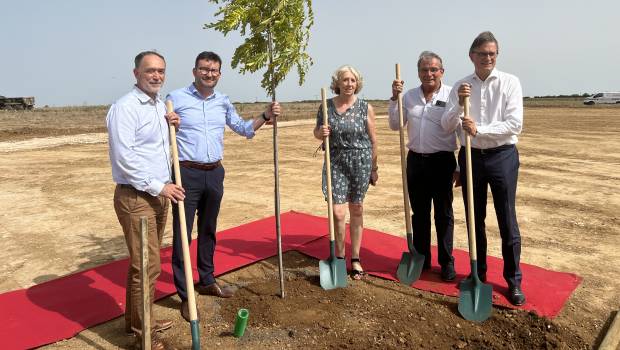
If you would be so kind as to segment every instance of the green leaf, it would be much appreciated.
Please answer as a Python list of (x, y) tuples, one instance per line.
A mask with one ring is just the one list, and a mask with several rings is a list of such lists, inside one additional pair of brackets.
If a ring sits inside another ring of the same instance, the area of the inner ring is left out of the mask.
[[(213, 3), (221, 5), (214, 15), (220, 19), (213, 23), (205, 24), (203, 28), (208, 29), (214, 29), (225, 35), (232, 31), (238, 31), (245, 40), (235, 51), (231, 63), (232, 68), (238, 68), (241, 73), (257, 71), (266, 68), (260, 85), (266, 90), (267, 94), (275, 98), (275, 89), (282, 82), (293, 67), (295, 67), (299, 78), (298, 83), (302, 85), (309, 67), (313, 64), (313, 60), (306, 52), (307, 47), (310, 36), (310, 29), (314, 23), (314, 17), (311, 0), (208, 0)], [(269, 32), (272, 37), (272, 56), (269, 55), (268, 40)]]

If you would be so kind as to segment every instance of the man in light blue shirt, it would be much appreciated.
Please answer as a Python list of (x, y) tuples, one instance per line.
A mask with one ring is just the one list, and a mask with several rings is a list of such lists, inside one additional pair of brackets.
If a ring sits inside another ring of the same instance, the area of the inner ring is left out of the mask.
[[(171, 183), (168, 120), (178, 128), (179, 116), (174, 113), (166, 114), (164, 103), (158, 94), (165, 77), (165, 60), (158, 52), (146, 51), (136, 55), (134, 72), (136, 84), (131, 91), (122, 97), (111, 106), (106, 119), (109, 138), (109, 153), (112, 170), (113, 179), (117, 184), (114, 195), (114, 208), (123, 230), (130, 257), (130, 263), (128, 271), (125, 316), (125, 329), (127, 333), (135, 333), (141, 337), (142, 321), (142, 302), (140, 278), (141, 274), (141, 232), (140, 217), (145, 216), (148, 220), (148, 240), (149, 262), (148, 270), (151, 306), (154, 299), (154, 284), (160, 273), (160, 246), (164, 231), (169, 204), (168, 200), (176, 201), (184, 199), (184, 192), (182, 188)], [(172, 326), (172, 320), (155, 320), (151, 311), (151, 329), (155, 332), (164, 330)], [(154, 336), (151, 349), (164, 349), (164, 344)]]
[[(234, 294), (228, 287), (221, 287), (215, 282), (213, 259), (216, 241), (215, 235), (218, 214), (223, 193), (224, 169), (221, 163), (223, 156), (223, 141), (225, 126), (229, 127), (236, 133), (249, 139), (253, 137), (257, 129), (280, 114), (281, 110), (277, 102), (271, 103), (261, 116), (252, 120), (243, 120), (237, 113), (229, 98), (215, 89), (221, 75), (221, 59), (216, 53), (204, 51), (197, 56), (193, 70), (194, 82), (187, 87), (172, 91), (167, 98), (173, 102), (175, 112), (181, 117), (182, 123), (177, 134), (181, 179), (186, 192), (185, 207), (187, 231), (187, 239), (191, 244), (191, 233), (195, 216), (198, 215), (198, 230), (197, 267), (199, 275), (199, 282), (195, 289), (201, 294), (210, 295), (227, 298)], [(181, 314), (189, 322), (187, 298), (178, 207), (173, 204), (173, 247), (172, 264), (176, 289), (182, 301)]]

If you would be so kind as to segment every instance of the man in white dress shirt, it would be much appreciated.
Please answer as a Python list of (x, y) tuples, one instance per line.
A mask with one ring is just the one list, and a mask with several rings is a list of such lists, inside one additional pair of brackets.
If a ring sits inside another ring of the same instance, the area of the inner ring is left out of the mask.
[[(416, 250), (425, 256), (424, 269), (431, 268), (431, 203), (433, 204), (438, 246), (438, 261), (441, 267), (441, 278), (445, 281), (455, 280), (454, 259), (452, 255), (454, 221), (452, 204), (453, 198), (452, 190), (456, 167), (454, 152), (456, 148), (456, 131), (446, 132), (441, 125), (441, 120), (452, 87), (442, 83), (444, 70), (440, 56), (432, 52), (424, 51), (419, 57), (417, 65), (421, 85), (406, 92), (403, 97), (404, 122), (408, 131), (407, 177), (409, 197), (413, 214), (412, 221), (413, 244)], [(389, 125), (392, 130), (399, 130), (399, 115), (396, 101), (399, 93), (403, 91), (404, 81), (394, 80), (392, 86), (392, 96), (389, 108)]]
[[(160, 246), (166, 224), (169, 200), (175, 201), (184, 199), (184, 190), (171, 182), (171, 173), (168, 122), (178, 127), (180, 118), (174, 113), (167, 114), (163, 100), (158, 95), (165, 78), (165, 60), (158, 52), (146, 51), (136, 55), (134, 72), (136, 84), (131, 91), (119, 99), (111, 106), (106, 119), (109, 137), (109, 154), (111, 163), (113, 180), (117, 183), (114, 195), (114, 208), (123, 230), (130, 257), (130, 263), (128, 271), (126, 292), (125, 330), (128, 334), (135, 333), (140, 339), (142, 326), (142, 300), (140, 286), (140, 249), (141, 233), (140, 216), (146, 216), (148, 220), (148, 240), (149, 260), (148, 271), (150, 290), (151, 310), (154, 297), (154, 284), (160, 273)], [(172, 327), (172, 320), (155, 320), (153, 312), (151, 311), (151, 328), (154, 333)], [(152, 349), (163, 349), (164, 345), (157, 337), (153, 337)]]
[[(487, 197), (487, 188), (490, 187), (502, 242), (502, 254), (504, 261), (503, 275), (508, 285), (508, 300), (515, 305), (523, 305), (526, 300), (521, 288), (522, 274), (520, 268), (521, 238), (516, 216), (515, 201), (519, 164), (519, 155), (516, 146), (523, 122), (523, 100), (520, 82), (516, 76), (495, 69), (499, 48), (498, 42), (491, 32), (483, 32), (477, 36), (470, 47), (469, 56), (475, 67), (475, 72), (455, 83), (459, 88), (452, 91), (446, 112), (442, 118), (442, 125), (446, 131), (460, 130), (461, 144), (465, 145), (465, 136), (463, 130), (471, 135), (475, 230), (477, 249), (477, 266), (480, 279), (485, 281), (487, 268), (486, 258), (487, 244), (485, 229), (485, 224)], [(463, 106), (465, 97), (470, 97), (470, 116), (463, 117)], [(464, 203), (467, 203), (467, 186), (464, 171), (461, 178)], [(459, 155), (459, 164), (462, 170), (465, 166), (465, 150), (462, 146)]]

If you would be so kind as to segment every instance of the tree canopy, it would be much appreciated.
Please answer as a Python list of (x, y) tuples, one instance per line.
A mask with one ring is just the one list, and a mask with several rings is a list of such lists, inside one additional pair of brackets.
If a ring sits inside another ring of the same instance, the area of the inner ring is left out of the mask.
[[(282, 82), (289, 71), (295, 66), (299, 77), (299, 85), (303, 84), (307, 71), (313, 63), (312, 58), (305, 52), (307, 47), (310, 35), (310, 29), (314, 22), (311, 0), (208, 0), (214, 3), (222, 5), (214, 16), (222, 16), (218, 21), (204, 25), (205, 29), (211, 28), (221, 32), (226, 35), (231, 31), (240, 31), (241, 36), (245, 37), (245, 42), (236, 49), (231, 64), (232, 68), (239, 68), (240, 73), (255, 72), (267, 66), (261, 84), (270, 96), (275, 97), (275, 88)], [(271, 34), (273, 45), (272, 55), (270, 64), (269, 34)]]

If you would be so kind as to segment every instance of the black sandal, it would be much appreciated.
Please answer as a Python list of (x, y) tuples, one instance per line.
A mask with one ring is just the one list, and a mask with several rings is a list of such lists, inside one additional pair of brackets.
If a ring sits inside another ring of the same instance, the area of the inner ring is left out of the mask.
[(351, 278), (355, 280), (360, 280), (365, 276), (365, 272), (362, 270), (358, 270), (353, 268), (353, 263), (356, 262), (360, 264), (361, 266), (361, 262), (359, 258), (351, 258)]

